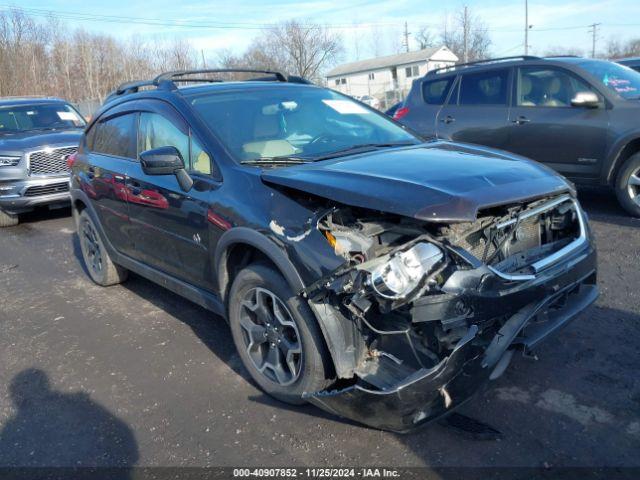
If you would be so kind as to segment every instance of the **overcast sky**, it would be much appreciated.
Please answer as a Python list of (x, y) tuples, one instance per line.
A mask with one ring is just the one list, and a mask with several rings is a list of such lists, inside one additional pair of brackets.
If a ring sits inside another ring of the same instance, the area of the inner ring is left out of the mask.
[[(346, 50), (345, 61), (371, 56), (376, 49), (381, 54), (394, 53), (402, 41), (402, 31), (407, 20), (410, 32), (416, 32), (421, 25), (428, 25), (436, 36), (441, 31), (445, 16), (452, 16), (464, 3), (487, 25), (492, 42), (491, 52), (494, 56), (515, 55), (523, 52), (524, 38), (524, 1), (484, 0), (453, 1), (411, 0), (370, 1), (366, 0), (338, 1), (319, 0), (305, 1), (273, 0), (266, 1), (156, 0), (151, 1), (133, 0), (90, 1), (86, 0), (25, 0), (5, 4), (0, 0), (0, 9), (12, 5), (22, 7), (39, 19), (48, 9), (69, 25), (125, 37), (136, 34), (154, 36), (187, 38), (208, 57), (215, 57), (216, 51), (224, 48), (240, 53), (265, 25), (294, 18), (298, 20), (325, 23), (343, 35)], [(598, 22), (598, 45), (603, 48), (609, 38), (627, 39), (640, 36), (640, 0), (612, 0), (590, 1), (566, 0), (529, 0), (529, 13), (531, 54), (542, 54), (548, 49), (558, 46), (578, 48), (587, 52), (591, 51), (591, 36), (588, 25)], [(120, 18), (79, 18), (78, 15), (126, 17)], [(415, 42), (410, 39), (411, 48), (416, 49)], [(177, 22), (186, 22), (180, 27)]]

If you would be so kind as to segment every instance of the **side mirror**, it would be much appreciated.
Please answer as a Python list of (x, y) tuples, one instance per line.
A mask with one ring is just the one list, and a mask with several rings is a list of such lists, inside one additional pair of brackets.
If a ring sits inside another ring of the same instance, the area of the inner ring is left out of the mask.
[(589, 91), (585, 91), (581, 92), (577, 92), (573, 99), (571, 101), (571, 105), (575, 107), (590, 108), (597, 108), (600, 104), (600, 100), (596, 93)]
[(175, 175), (180, 186), (183, 191), (188, 192), (193, 185), (193, 181), (186, 171), (184, 162), (180, 153), (174, 146), (165, 146), (145, 151), (140, 153), (140, 161), (143, 172), (148, 175)]

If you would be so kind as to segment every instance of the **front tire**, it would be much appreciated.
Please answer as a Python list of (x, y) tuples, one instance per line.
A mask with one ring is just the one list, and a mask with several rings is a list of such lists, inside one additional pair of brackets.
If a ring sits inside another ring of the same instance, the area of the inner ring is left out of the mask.
[(303, 392), (314, 392), (324, 389), (330, 382), (328, 375), (329, 356), (317, 323), (308, 305), (296, 295), (281, 274), (269, 265), (253, 264), (240, 271), (233, 282), (229, 295), (229, 319), (233, 340), (243, 364), (257, 384), (268, 394), (286, 403), (295, 404), (305, 403), (302, 397)]
[(630, 214), (640, 218), (640, 153), (636, 153), (625, 162), (616, 179), (615, 189), (618, 200), (622, 207)]
[(109, 286), (121, 283), (126, 280), (128, 273), (126, 269), (114, 263), (108, 253), (93, 221), (85, 209), (79, 215), (78, 230), (79, 240), (84, 262), (91, 279), (97, 284), (101, 286)]
[(19, 219), (18, 215), (12, 214), (10, 214), (0, 209), (0, 228), (13, 226), (18, 225), (19, 221)]

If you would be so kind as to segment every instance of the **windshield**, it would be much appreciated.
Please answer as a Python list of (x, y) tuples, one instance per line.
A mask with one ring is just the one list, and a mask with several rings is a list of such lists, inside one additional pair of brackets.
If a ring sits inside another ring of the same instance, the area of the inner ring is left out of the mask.
[(371, 148), (420, 143), (419, 139), (383, 116), (339, 93), (319, 88), (271, 88), (252, 88), (240, 91), (211, 93), (190, 98), (193, 107), (238, 161), (245, 163), (258, 160), (292, 158), (311, 161), (336, 152), (357, 152), (358, 147)]
[(0, 133), (13, 133), (34, 130), (46, 130), (76, 128), (83, 128), (86, 124), (83, 118), (70, 105), (61, 103), (18, 105), (0, 107)]
[(624, 98), (629, 99), (633, 99), (640, 98), (640, 73), (637, 72), (630, 68), (613, 62), (593, 60), (579, 62), (580, 67), (587, 71), (594, 76), (604, 85), (608, 88)]

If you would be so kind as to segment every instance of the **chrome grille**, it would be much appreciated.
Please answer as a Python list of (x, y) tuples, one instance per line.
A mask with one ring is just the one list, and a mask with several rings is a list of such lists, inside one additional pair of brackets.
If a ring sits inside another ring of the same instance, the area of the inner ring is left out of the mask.
[(66, 161), (67, 156), (76, 152), (78, 147), (72, 147), (65, 147), (45, 149), (28, 153), (29, 162), (31, 175), (53, 175), (70, 173)]
[(69, 192), (69, 182), (62, 182), (58, 183), (40, 186), (36, 186), (30, 187), (25, 191), (24, 196), (27, 197), (33, 197), (58, 193)]

